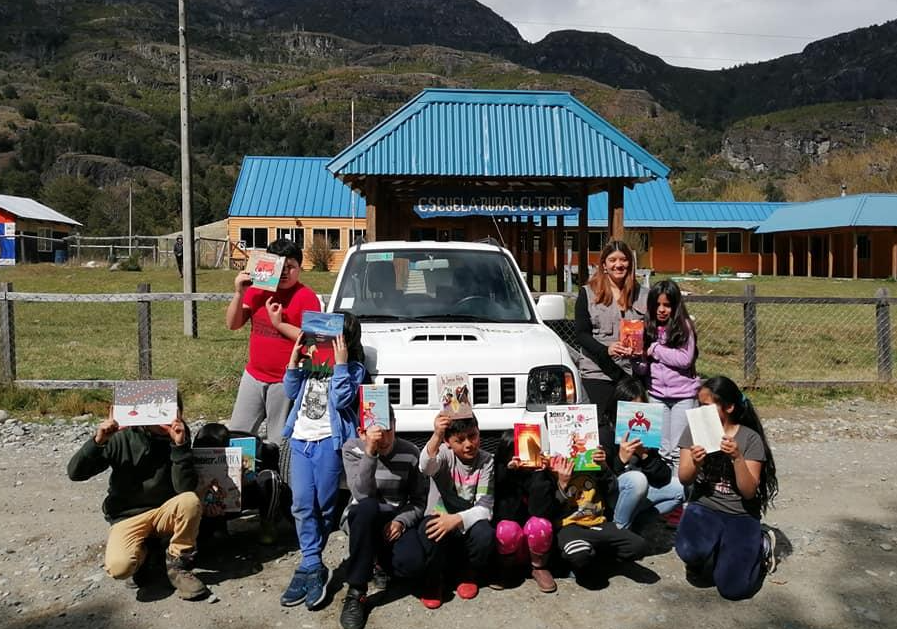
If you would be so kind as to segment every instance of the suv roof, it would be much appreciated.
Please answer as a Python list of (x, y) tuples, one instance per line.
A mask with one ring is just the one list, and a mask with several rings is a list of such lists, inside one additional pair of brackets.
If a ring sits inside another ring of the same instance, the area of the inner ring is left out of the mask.
[[(480, 242), (452, 241), (447, 242), (429, 241), (419, 241), (415, 242), (401, 241), (377, 241), (360, 244), (360, 250), (393, 249), (397, 250), (404, 249), (418, 249), (422, 248), (431, 249), (442, 249), (447, 250), (463, 248), (469, 250), (494, 251), (500, 251), (504, 248), (497, 244), (484, 243)], [(357, 249), (359, 245), (353, 245), (349, 250)]]

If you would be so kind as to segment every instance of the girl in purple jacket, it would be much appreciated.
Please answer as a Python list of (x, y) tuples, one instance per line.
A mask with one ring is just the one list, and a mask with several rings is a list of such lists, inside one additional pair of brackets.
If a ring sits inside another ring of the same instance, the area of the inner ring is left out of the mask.
[(696, 396), (700, 386), (700, 381), (696, 374), (695, 367), (698, 352), (694, 325), (689, 316), (677, 284), (670, 280), (663, 280), (654, 285), (648, 293), (645, 332), (646, 359), (639, 370), (647, 375), (647, 385), (650, 401), (664, 404), (664, 416), (660, 455), (674, 471), (679, 467), (679, 439), (687, 423), (686, 410), (696, 407)]

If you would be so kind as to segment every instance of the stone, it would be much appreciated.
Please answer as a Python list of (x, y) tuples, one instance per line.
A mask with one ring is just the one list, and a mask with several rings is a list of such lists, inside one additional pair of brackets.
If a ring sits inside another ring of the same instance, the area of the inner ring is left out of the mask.
[(893, 546), (887, 543), (882, 543), (881, 545), (880, 543), (880, 548), (885, 551), (889, 551), (893, 550)]

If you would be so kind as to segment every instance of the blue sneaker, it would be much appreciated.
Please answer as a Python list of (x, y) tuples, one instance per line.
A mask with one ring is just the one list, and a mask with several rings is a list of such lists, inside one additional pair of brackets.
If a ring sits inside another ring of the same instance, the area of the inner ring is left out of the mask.
[(319, 569), (309, 572), (307, 582), (307, 597), (305, 601), (307, 609), (313, 610), (321, 604), (326, 597), (327, 589), (332, 573), (327, 567), (322, 565)]
[(295, 606), (306, 600), (308, 589), (308, 582), (311, 573), (305, 571), (297, 568), (293, 576), (289, 585), (280, 598), (280, 605), (287, 607)]

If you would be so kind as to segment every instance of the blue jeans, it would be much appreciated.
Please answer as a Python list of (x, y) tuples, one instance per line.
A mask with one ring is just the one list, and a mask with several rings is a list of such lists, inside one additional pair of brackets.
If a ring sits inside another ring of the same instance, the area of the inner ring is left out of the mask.
[(659, 398), (649, 395), (649, 401), (653, 403), (660, 403), (664, 405), (660, 455), (676, 473), (679, 463), (679, 444), (681, 436), (688, 424), (686, 411), (697, 407), (697, 400), (693, 398)]
[(684, 502), (684, 489), (676, 476), (672, 476), (670, 481), (666, 486), (659, 488), (651, 487), (644, 473), (638, 470), (631, 470), (618, 477), (617, 482), (618, 490), (616, 503), (614, 507), (614, 522), (621, 528), (626, 529), (630, 528), (636, 516), (645, 511), (653, 508), (658, 514), (666, 514), (673, 510)]
[(328, 437), (319, 441), (304, 441), (290, 438), (291, 455), (290, 474), (293, 499), (291, 510), (295, 521), (301, 557), (299, 568), (308, 571), (320, 568), (322, 564), (321, 556), (334, 523), (335, 510), (342, 467), (341, 451), (333, 449), (332, 439)]
[(761, 588), (764, 575), (764, 555), (760, 520), (749, 515), (734, 515), (718, 512), (697, 503), (689, 503), (679, 524), (675, 544), (677, 554), (691, 569), (702, 570), (712, 565), (712, 573), (719, 595), (730, 600), (743, 600), (751, 597)]

